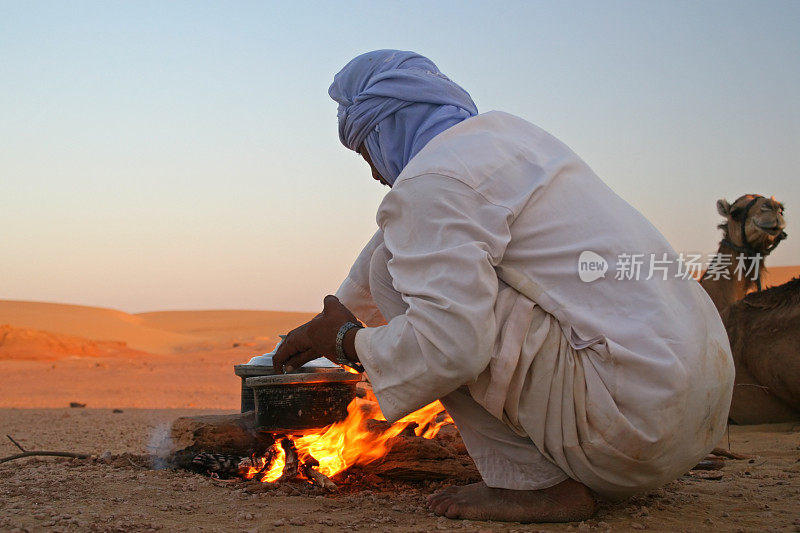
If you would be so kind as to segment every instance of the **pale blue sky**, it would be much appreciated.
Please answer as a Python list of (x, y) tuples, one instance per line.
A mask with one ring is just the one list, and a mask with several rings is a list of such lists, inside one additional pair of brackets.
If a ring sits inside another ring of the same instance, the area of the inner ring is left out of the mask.
[(771, 265), (800, 265), (800, 2), (659, 2), (639, 0), (611, 2), (166, 2), (0, 2), (0, 298), (40, 300), (113, 307), (132, 312), (161, 309), (234, 308), (316, 310), (323, 294), (334, 291), (355, 255), (375, 228), (374, 213), (385, 190), (373, 181), (363, 161), (338, 143), (335, 105), (326, 94), (333, 75), (354, 55), (377, 48), (411, 49), (426, 55), (471, 93), (481, 111), (497, 109), (515, 113), (550, 131), (578, 152), (615, 191), (648, 216), (680, 252), (712, 252), (718, 240), (715, 200), (755, 192), (786, 202), (789, 237), (770, 258)]

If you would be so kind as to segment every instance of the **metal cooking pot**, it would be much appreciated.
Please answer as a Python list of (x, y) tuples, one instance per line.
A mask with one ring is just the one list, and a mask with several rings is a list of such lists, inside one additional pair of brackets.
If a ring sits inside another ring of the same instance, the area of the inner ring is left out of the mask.
[(362, 379), (359, 375), (350, 373), (325, 358), (320, 358), (309, 362), (291, 373), (275, 374), (272, 365), (274, 351), (251, 359), (248, 364), (234, 365), (235, 373), (242, 378), (241, 412), (255, 410), (256, 424), (261, 430), (290, 433), (296, 433), (323, 427), (346, 418), (348, 405), (356, 397), (356, 384)]
[(256, 423), (259, 428), (270, 431), (291, 433), (305, 430), (318, 429), (346, 418), (348, 405), (356, 396), (356, 384), (361, 380), (360, 376), (341, 370), (334, 371), (261, 376), (246, 379), (246, 386), (253, 390), (255, 407)]

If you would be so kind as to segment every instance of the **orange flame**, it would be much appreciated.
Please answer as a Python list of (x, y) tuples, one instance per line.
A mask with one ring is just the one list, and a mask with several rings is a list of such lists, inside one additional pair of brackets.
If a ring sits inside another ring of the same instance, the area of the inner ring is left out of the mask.
[[(320, 465), (315, 469), (329, 478), (355, 465), (366, 465), (383, 457), (389, 450), (387, 441), (401, 433), (410, 423), (416, 423), (415, 434), (428, 439), (435, 437), (441, 427), (454, 421), (444, 412), (443, 406), (437, 401), (407, 416), (383, 430), (369, 429), (367, 423), (370, 419), (385, 420), (376, 403), (353, 400), (348, 407), (348, 415), (344, 420), (328, 426), (317, 433), (293, 438), (301, 464), (310, 454)], [(266, 482), (276, 481), (281, 475), (285, 462), (285, 454), (279, 444), (273, 447), (276, 455), (268, 470), (262, 474), (262, 480)], [(253, 478), (265, 463), (267, 458), (261, 458), (258, 467), (248, 467), (243, 476), (248, 479)]]
[[(276, 444), (273, 448), (273, 453), (275, 453), (275, 457), (270, 467), (266, 471), (262, 473), (262, 481), (275, 481), (281, 476), (283, 468), (285, 464), (285, 452), (280, 444)], [(260, 458), (258, 468), (249, 467), (249, 472), (243, 477), (250, 479), (265, 465), (267, 458)]]

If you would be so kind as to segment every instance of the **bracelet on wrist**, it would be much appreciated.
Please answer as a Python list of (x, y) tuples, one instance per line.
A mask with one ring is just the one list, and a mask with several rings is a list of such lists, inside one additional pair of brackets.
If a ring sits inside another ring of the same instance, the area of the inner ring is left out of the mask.
[(336, 359), (337, 364), (343, 365), (352, 368), (358, 372), (363, 372), (364, 370), (363, 366), (358, 362), (351, 361), (346, 355), (343, 345), (345, 334), (350, 330), (354, 328), (364, 329), (362, 325), (349, 321), (342, 325), (337, 334), (335, 343)]

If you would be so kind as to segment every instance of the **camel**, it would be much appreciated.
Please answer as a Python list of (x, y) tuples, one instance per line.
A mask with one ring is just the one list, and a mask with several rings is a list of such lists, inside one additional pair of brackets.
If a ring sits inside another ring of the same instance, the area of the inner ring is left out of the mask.
[(725, 309), (721, 315), (729, 336), (736, 372), (733, 397), (729, 416), (732, 421), (739, 424), (750, 424), (800, 421), (800, 276), (782, 285), (752, 293)]
[(752, 193), (740, 197), (731, 204), (724, 199), (717, 200), (717, 211), (727, 220), (718, 226), (723, 232), (723, 237), (720, 243), (715, 257), (702, 277), (700, 282), (720, 312), (735, 302), (742, 299), (754, 287), (761, 291), (762, 276), (765, 271), (763, 260), (786, 236), (783, 215), (784, 205), (772, 198), (766, 198)]

